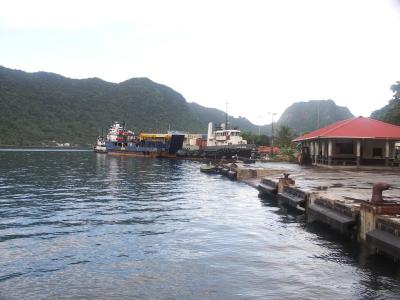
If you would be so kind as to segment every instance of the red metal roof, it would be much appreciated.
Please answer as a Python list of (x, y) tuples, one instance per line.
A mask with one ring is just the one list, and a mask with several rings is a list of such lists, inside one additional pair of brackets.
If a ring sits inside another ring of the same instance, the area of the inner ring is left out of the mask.
[(311, 132), (297, 138), (292, 141), (295, 142), (319, 138), (353, 138), (376, 139), (400, 140), (400, 126), (397, 126), (380, 121), (369, 118), (361, 117), (355, 117), (337, 122)]

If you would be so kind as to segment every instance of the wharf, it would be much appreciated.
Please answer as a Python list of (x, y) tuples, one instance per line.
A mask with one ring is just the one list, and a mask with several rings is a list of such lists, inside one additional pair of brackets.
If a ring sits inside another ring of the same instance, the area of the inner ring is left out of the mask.
[[(399, 260), (400, 256), (400, 188), (397, 184), (400, 174), (400, 169), (377, 170), (373, 169), (350, 169), (311, 167), (303, 167), (298, 165), (286, 163), (258, 163), (250, 165), (240, 164), (230, 164), (229, 169), (235, 171), (237, 175), (237, 180), (246, 182), (260, 190), (260, 195), (273, 199), (284, 205), (305, 213), (307, 223), (317, 222), (326, 226), (366, 245), (374, 253), (385, 253)], [(383, 202), (377, 203), (371, 203), (373, 185), (378, 182), (383, 182), (391, 185), (391, 189), (383, 191)], [(284, 177), (284, 173), (291, 174)]]

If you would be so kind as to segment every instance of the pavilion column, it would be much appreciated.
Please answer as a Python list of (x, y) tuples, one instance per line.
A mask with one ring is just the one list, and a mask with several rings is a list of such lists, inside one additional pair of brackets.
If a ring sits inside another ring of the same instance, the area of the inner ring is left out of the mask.
[(312, 162), (315, 162), (316, 154), (316, 144), (314, 140), (312, 143), (311, 141), (312, 148), (311, 146), (312, 150)]
[(389, 166), (389, 151), (390, 153), (389, 149), (390, 150), (389, 146), (389, 142), (390, 141), (386, 140), (385, 151), (386, 149), (385, 154), (385, 166)]
[(314, 150), (313, 147), (313, 142), (309, 142), (310, 156), (311, 162), (313, 159)]
[(325, 156), (325, 141), (322, 141), (322, 158), (324, 164)]
[(332, 163), (332, 140), (329, 140), (328, 143), (328, 165), (331, 165)]
[(357, 163), (357, 167), (361, 166), (360, 165), (360, 161), (361, 149), (361, 141), (359, 140), (357, 140), (357, 144), (356, 147), (357, 147), (356, 151)]
[(315, 162), (316, 166), (318, 164), (319, 148), (319, 141), (316, 141), (315, 144), (316, 149), (315, 154)]

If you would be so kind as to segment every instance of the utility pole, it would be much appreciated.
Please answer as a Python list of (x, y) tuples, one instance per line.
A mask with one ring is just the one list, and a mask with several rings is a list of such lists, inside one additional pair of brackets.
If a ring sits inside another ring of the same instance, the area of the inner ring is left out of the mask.
[(268, 112), (269, 115), (270, 113), (272, 117), (271, 128), (271, 146), (273, 152), (274, 140), (274, 117), (277, 113), (272, 112)]

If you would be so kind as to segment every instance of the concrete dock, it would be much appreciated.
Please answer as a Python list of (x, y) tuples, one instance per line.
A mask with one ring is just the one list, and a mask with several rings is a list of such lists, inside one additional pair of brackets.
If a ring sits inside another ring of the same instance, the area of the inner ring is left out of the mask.
[[(398, 260), (400, 259), (400, 186), (397, 186), (400, 176), (400, 169), (395, 168), (379, 169), (349, 169), (314, 167), (303, 167), (295, 164), (281, 163), (260, 163), (249, 165), (237, 163), (228, 167), (235, 175), (235, 179), (247, 182), (256, 187), (260, 191), (260, 195), (277, 201), (282, 204), (305, 213), (307, 223), (317, 222), (360, 242), (366, 245), (375, 253), (384, 253)], [(383, 191), (383, 203), (371, 203), (373, 185), (378, 182), (383, 182), (391, 185), (391, 189)]]

